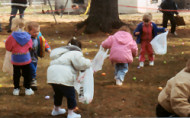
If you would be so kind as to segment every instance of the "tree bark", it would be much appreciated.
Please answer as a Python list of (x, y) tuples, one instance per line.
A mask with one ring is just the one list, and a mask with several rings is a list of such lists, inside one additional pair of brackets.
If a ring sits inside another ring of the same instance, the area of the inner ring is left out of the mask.
[(83, 27), (83, 26), (87, 26), (86, 27), (84, 32), (90, 34), (90, 33), (94, 33), (100, 30), (100, 31), (107, 32), (111, 32), (113, 28), (116, 29), (120, 28), (123, 24), (123, 22), (119, 19), (118, 6), (118, 0), (91, 0), (91, 4), (89, 16), (85, 21), (78, 24), (77, 25), (77, 29), (79, 29)]
[(47, 5), (47, 0), (44, 0), (44, 5)]
[(32, 6), (32, 4), (33, 0), (29, 0), (29, 5)]

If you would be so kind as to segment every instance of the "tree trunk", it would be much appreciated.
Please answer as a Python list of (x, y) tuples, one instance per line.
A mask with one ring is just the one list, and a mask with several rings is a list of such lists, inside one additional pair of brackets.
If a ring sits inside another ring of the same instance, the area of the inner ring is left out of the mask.
[(84, 32), (90, 34), (90, 33), (94, 33), (100, 30), (100, 31), (107, 32), (111, 32), (112, 28), (119, 29), (123, 24), (119, 18), (118, 7), (118, 0), (91, 0), (91, 4), (89, 16), (84, 22), (77, 24), (77, 29), (79, 29), (83, 27), (85, 25), (86, 27)]
[(29, 5), (32, 6), (32, 4), (33, 0), (29, 0)]
[(44, 0), (44, 5), (47, 5), (47, 0)]

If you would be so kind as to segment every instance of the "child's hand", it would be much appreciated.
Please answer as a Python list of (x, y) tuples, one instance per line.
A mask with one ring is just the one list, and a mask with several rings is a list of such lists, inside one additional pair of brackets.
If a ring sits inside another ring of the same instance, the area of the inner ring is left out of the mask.
[(139, 35), (141, 33), (139, 32), (135, 32), (135, 35)]
[(49, 48), (48, 53), (51, 53), (51, 49), (50, 50)]
[(169, 31), (169, 29), (165, 28), (165, 31)]

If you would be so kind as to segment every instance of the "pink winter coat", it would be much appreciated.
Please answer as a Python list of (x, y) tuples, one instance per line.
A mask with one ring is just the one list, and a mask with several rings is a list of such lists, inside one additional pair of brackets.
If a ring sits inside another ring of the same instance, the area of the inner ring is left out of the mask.
[(137, 44), (136, 43), (133, 39), (131, 34), (127, 32), (123, 31), (119, 31), (117, 32), (113, 35), (109, 36), (106, 40), (101, 43), (103, 44), (101, 44), (103, 48), (109, 48), (110, 50), (110, 55), (109, 59), (110, 59), (112, 63), (132, 63), (133, 61), (133, 56), (137, 56), (138, 50)]

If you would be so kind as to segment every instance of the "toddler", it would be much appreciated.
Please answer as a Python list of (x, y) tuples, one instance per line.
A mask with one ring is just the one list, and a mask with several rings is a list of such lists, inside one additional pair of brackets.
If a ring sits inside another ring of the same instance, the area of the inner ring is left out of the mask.
[(51, 61), (47, 71), (47, 83), (51, 84), (52, 87), (54, 91), (54, 108), (51, 114), (54, 116), (56, 115), (63, 114), (67, 111), (65, 109), (61, 109), (62, 102), (62, 98), (65, 97), (66, 97), (67, 101), (68, 113), (67, 118), (80, 118), (81, 116), (80, 114), (76, 114), (74, 111), (74, 110), (77, 106), (75, 96), (74, 81), (76, 80), (79, 71), (83, 71), (90, 67), (91, 65), (91, 61), (88, 59), (84, 58), (81, 49), (81, 42), (75, 38), (73, 38), (69, 41), (68, 46), (64, 46), (59, 48), (54, 49), (50, 54)]
[(31, 73), (32, 79), (31, 83), (31, 87), (33, 90), (37, 90), (37, 82), (36, 75), (37, 67), (38, 57), (44, 57), (45, 53), (46, 50), (49, 54), (51, 51), (51, 49), (46, 40), (42, 35), (40, 31), (40, 27), (38, 23), (34, 22), (28, 22), (27, 24), (27, 28), (26, 28), (28, 32), (31, 36), (33, 44), (32, 49), (31, 51), (30, 49), (31, 59), (32, 57), (32, 62), (30, 63)]
[(146, 52), (148, 55), (149, 62), (149, 66), (154, 66), (154, 58), (153, 51), (152, 47), (150, 43), (152, 39), (156, 36), (158, 32), (165, 32), (166, 29), (164, 28), (158, 28), (156, 24), (151, 21), (152, 19), (152, 14), (150, 13), (145, 13), (143, 16), (143, 22), (142, 22), (139, 24), (138, 25), (134, 32), (134, 35), (137, 36), (137, 41), (138, 45), (139, 43), (141, 44), (141, 48), (139, 60), (140, 61), (139, 65), (140, 67), (144, 67), (145, 57)]
[(33, 90), (30, 87), (31, 78), (30, 69), (31, 58), (29, 50), (32, 49), (32, 42), (31, 35), (24, 31), (24, 28), (25, 24), (23, 19), (17, 18), (13, 18), (11, 29), (13, 32), (8, 38), (5, 43), (6, 50), (12, 52), (11, 63), (12, 61), (13, 67), (13, 80), (14, 86), (13, 95), (19, 95), (20, 89), (19, 82), (20, 84), (20, 80), (21, 74), (24, 78), (25, 95), (30, 95), (34, 94)]
[(101, 43), (103, 44), (101, 44), (103, 48), (109, 48), (110, 50), (110, 55), (109, 59), (110, 59), (112, 63), (115, 63), (115, 73), (116, 85), (117, 85), (121, 86), (125, 76), (128, 71), (128, 65), (133, 62), (133, 56), (136, 56), (138, 53), (138, 48), (136, 43), (133, 39), (131, 33), (130, 35), (130, 30), (127, 26), (123, 26), (119, 29), (118, 33), (117, 31), (114, 35), (109, 36), (106, 40)]

